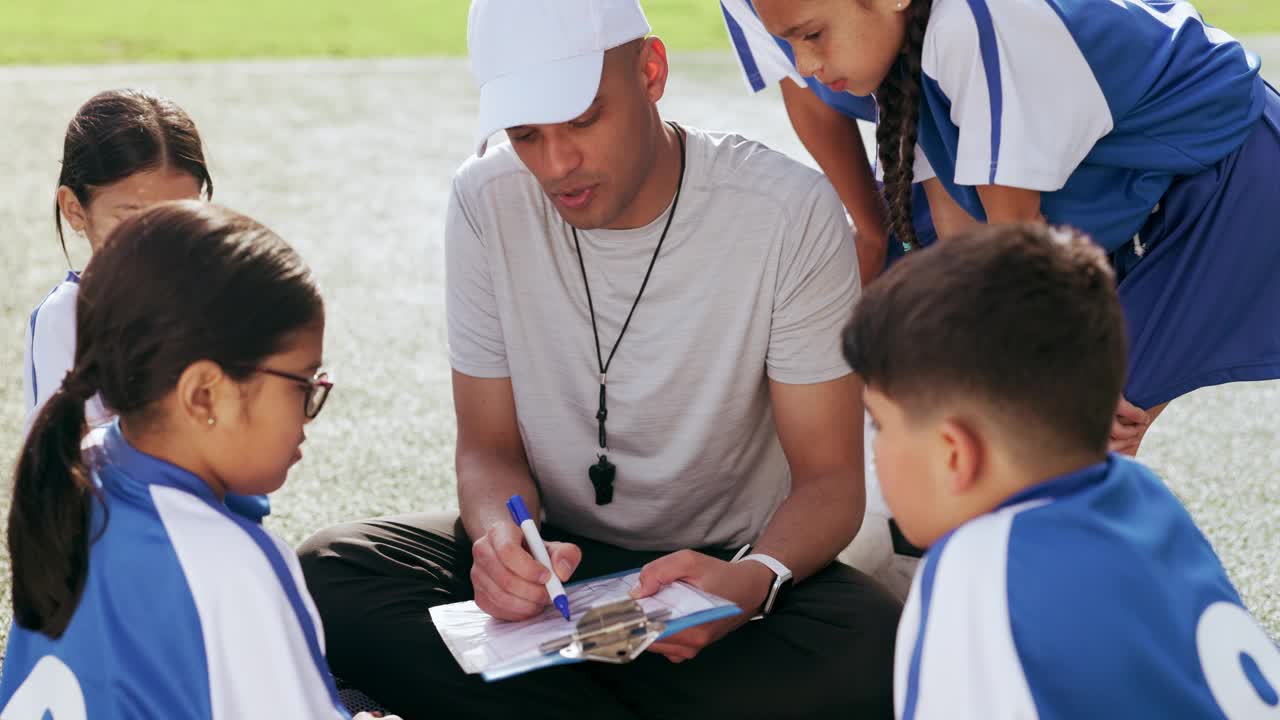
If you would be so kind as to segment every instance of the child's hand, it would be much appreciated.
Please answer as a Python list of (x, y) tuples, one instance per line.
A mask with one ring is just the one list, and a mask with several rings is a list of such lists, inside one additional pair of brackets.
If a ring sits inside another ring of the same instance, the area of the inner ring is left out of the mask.
[(1131, 456), (1135, 455), (1143, 437), (1151, 424), (1152, 419), (1148, 413), (1130, 403), (1123, 397), (1119, 400), (1111, 432), (1109, 449), (1114, 452), (1126, 454)]

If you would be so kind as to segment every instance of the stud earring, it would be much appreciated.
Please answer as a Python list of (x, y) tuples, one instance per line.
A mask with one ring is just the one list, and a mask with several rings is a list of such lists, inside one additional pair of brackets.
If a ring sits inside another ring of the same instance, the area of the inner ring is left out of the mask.
[(900, 0), (898, 1), (896, 5), (896, 9), (901, 12), (904, 8), (904, 3)]
[(213, 427), (216, 423), (216, 422), (215, 418), (211, 416), (207, 420), (207, 425)]

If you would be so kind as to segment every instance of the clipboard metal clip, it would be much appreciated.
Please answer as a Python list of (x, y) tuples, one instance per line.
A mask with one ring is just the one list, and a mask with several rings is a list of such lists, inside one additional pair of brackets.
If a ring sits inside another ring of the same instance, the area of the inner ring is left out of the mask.
[(539, 648), (543, 654), (558, 652), (566, 658), (577, 660), (591, 660), (616, 664), (628, 663), (636, 658), (656, 640), (665, 629), (671, 610), (664, 609), (648, 615), (636, 600), (624, 599), (591, 608), (578, 622), (574, 633), (568, 636), (543, 643)]

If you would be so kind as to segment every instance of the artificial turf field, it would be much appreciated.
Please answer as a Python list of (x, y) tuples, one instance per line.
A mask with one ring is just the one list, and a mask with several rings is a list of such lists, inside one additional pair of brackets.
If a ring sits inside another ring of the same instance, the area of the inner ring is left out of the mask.
[[(0, 468), (8, 478), (21, 428), (22, 337), (31, 310), (66, 271), (50, 220), (63, 132), (76, 107), (94, 92), (114, 86), (141, 85), (171, 96), (190, 111), (204, 134), (217, 190), (216, 200), (263, 220), (299, 248), (321, 277), (330, 311), (326, 355), (340, 382), (323, 415), (308, 431), (307, 457), (275, 499), (270, 526), (294, 543), (323, 525), (364, 516), (452, 507), (452, 421), (443, 314), (442, 221), (453, 171), (471, 152), (475, 97), (467, 64), (460, 58), (313, 60), (61, 65), (178, 57), (164, 52), (108, 55), (92, 50), (111, 24), (84, 21), (80, 36), (63, 27), (47, 29), (21, 62), (51, 65), (0, 68), (0, 175), (6, 182), (0, 197), (0, 270)], [(1209, 388), (1173, 403), (1148, 438), (1142, 457), (1166, 478), (1218, 550), (1248, 604), (1274, 637), (1280, 635), (1280, 470), (1280, 382)], [(705, 128), (732, 128), (807, 161), (772, 91), (762, 98), (746, 96), (712, 3), (648, 1), (655, 28), (675, 46), (669, 92), (661, 107), (668, 117)], [(1207, 15), (1280, 32), (1280, 4), (1220, 1), (1203, 5)], [(12, 39), (41, 26), (29, 0), (0, 4), (0, 60), (14, 62)], [(425, 36), (459, 39), (463, 0), (399, 4), (441, 9), (433, 20), (416, 25)], [(406, 32), (403, 46), (370, 39), (363, 54), (390, 55), (459, 51), (460, 45), (417, 46), (418, 32)], [(124, 0), (112, 5), (141, 32), (165, 15), (161, 4)], [(191, 51), (193, 57), (309, 55), (281, 41), (279, 53), (248, 44), (233, 52)], [(0, 629), (8, 625), (8, 560), (0, 547)], [(250, 8), (239, 0), (228, 0), (201, 22), (199, 35), (214, 38), (226, 6)], [(1280, 43), (1260, 37), (1249, 43), (1265, 57), (1280, 63)], [(240, 17), (248, 39), (271, 25)], [(377, 18), (398, 5), (389, 0), (366, 12)], [(329, 53), (316, 33), (306, 40), (319, 55)], [(54, 18), (70, 2), (43, 3)], [(312, 16), (340, 4), (316, 0)], [(7, 513), (7, 485), (0, 494), (0, 517)], [(298, 15), (299, 28), (318, 20)]]

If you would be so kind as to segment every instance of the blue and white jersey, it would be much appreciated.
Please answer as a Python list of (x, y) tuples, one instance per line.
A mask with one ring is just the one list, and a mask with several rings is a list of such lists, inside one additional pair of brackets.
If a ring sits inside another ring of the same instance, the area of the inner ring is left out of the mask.
[[(79, 276), (73, 271), (69, 271), (64, 281), (57, 285), (31, 314), (25, 338), (23, 385), (26, 414), (24, 436), (41, 408), (61, 385), (64, 377), (74, 366), (76, 334), (76, 302), (79, 286)], [(101, 399), (96, 396), (86, 403), (86, 420), (91, 428), (110, 421), (112, 416), (103, 406)]]
[[(76, 339), (76, 304), (79, 288), (79, 275), (70, 270), (64, 281), (54, 288), (45, 299), (31, 314), (25, 338), (23, 383), (26, 414), (23, 431), (25, 437), (39, 412), (51, 396), (60, 388), (66, 374), (74, 368)], [(270, 501), (266, 495), (244, 496), (229, 494), (224, 502), (235, 512), (258, 523), (270, 513)], [(116, 416), (104, 406), (100, 396), (96, 395), (85, 405), (86, 422), (90, 429), (110, 423)]]
[(1131, 460), (1113, 456), (1105, 462), (1026, 489), (993, 512), (970, 521), (936, 543), (927, 553), (914, 580), (899, 626), (895, 662), (895, 708), (899, 720), (1037, 718), (1134, 719), (1275, 718), (1280, 687), (1280, 651), (1245, 609), (1213, 550), (1179, 502), (1150, 470)]
[(12, 625), (0, 683), (0, 716), (8, 720), (123, 720), (127, 719), (204, 720), (262, 717), (301, 718), (345, 718), (325, 662), (322, 627), (292, 549), (260, 527), (229, 511), (202, 480), (191, 473), (131, 448), (115, 423), (98, 431), (86, 450), (107, 506), (95, 503), (91, 525), (102, 534), (90, 547), (88, 581), (66, 632), (58, 640)]
[(981, 221), (986, 216), (974, 186), (993, 184), (1041, 191), (1043, 216), (1051, 223), (1071, 225), (1089, 233), (1110, 252), (1134, 237), (1177, 177), (1199, 174), (1241, 146), (1262, 116), (1266, 88), (1258, 73), (1261, 62), (1228, 34), (1205, 23), (1189, 2), (1166, 0), (935, 0), (922, 49), (922, 101), (916, 181), (936, 175), (960, 204)]

